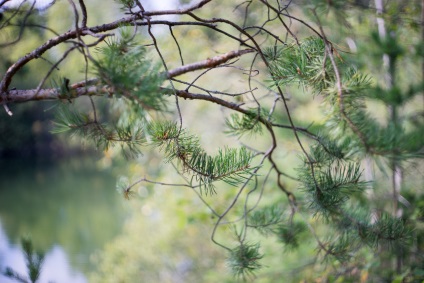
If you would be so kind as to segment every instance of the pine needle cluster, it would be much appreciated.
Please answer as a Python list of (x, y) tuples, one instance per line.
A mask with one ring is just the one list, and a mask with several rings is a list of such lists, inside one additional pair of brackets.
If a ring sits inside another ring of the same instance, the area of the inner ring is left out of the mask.
[(262, 124), (259, 117), (261, 117), (263, 122), (265, 120), (262, 114), (265, 111), (262, 109), (255, 110), (253, 109), (246, 114), (242, 114), (236, 113), (232, 114), (229, 118), (227, 118), (225, 122), (228, 129), (225, 133), (236, 136), (241, 137), (246, 134), (248, 135), (261, 134), (262, 132)]
[[(297, 86), (314, 95), (322, 96), (327, 117), (315, 142), (303, 158), (303, 164), (298, 170), (298, 177), (301, 184), (300, 188), (304, 193), (302, 200), (308, 211), (317, 219), (322, 219), (334, 232), (333, 236), (319, 243), (318, 248), (326, 259), (332, 258), (345, 263), (363, 247), (376, 249), (382, 246), (396, 250), (404, 250), (411, 236), (411, 226), (402, 219), (384, 212), (377, 216), (371, 212), (371, 208), (363, 200), (363, 193), (370, 185), (363, 180), (360, 160), (366, 154), (391, 158), (406, 159), (419, 156), (422, 149), (422, 142), (415, 141), (422, 130), (406, 131), (402, 119), (389, 121), (386, 125), (379, 124), (367, 111), (367, 101), (377, 99), (386, 104), (401, 106), (412, 97), (418, 94), (416, 90), (421, 88), (415, 85), (403, 92), (396, 88), (386, 91), (375, 85), (369, 75), (363, 74), (356, 68), (343, 61), (334, 49), (332, 55), (336, 65), (330, 61), (324, 40), (320, 38), (310, 38), (301, 43), (265, 49), (265, 54), (270, 63), (271, 86), (277, 87)], [(298, 247), (298, 236), (305, 232), (306, 223), (295, 224), (282, 217), (273, 207), (256, 211), (249, 216), (249, 225), (265, 235), (274, 234), (288, 247)], [(339, 82), (336, 73), (341, 78)]]
[(227, 264), (230, 269), (235, 276), (241, 278), (245, 280), (250, 277), (254, 276), (254, 272), (263, 266), (258, 261), (263, 257), (259, 251), (260, 245), (258, 244), (243, 243), (243, 241), (240, 245), (230, 251), (230, 254), (227, 260)]
[(95, 145), (99, 150), (106, 151), (110, 148), (119, 145), (126, 157), (129, 157), (137, 155), (141, 153), (141, 146), (145, 143), (146, 139), (141, 125), (137, 123), (128, 124), (121, 126), (112, 126), (108, 123), (101, 123), (95, 118), (90, 117), (88, 114), (74, 110), (69, 107), (62, 107), (62, 110), (58, 111), (56, 117), (54, 124), (55, 124), (54, 133), (62, 133), (66, 132), (73, 136), (77, 136), (82, 139)]
[(114, 97), (118, 98), (122, 97), (125, 98), (127, 103), (132, 106), (134, 112), (142, 114), (143, 110), (159, 110), (163, 111), (166, 107), (166, 97), (160, 89), (160, 87), (165, 78), (164, 74), (160, 70), (159, 65), (152, 64), (151, 60), (147, 57), (145, 48), (134, 40), (133, 36), (128, 29), (123, 28), (119, 38), (115, 37), (108, 39), (105, 47), (96, 48), (101, 58), (94, 61), (95, 65), (95, 74), (100, 78), (102, 82), (110, 87)]
[(189, 134), (184, 129), (180, 129), (175, 122), (165, 121), (167, 122), (154, 122), (148, 125), (148, 131), (154, 145), (164, 151), (167, 162), (177, 160), (181, 163), (183, 170), (192, 173), (191, 183), (197, 182), (204, 189), (206, 194), (215, 193), (214, 181), (221, 180), (228, 184), (235, 186), (248, 181), (256, 168), (250, 165), (253, 157), (252, 153), (242, 146), (240, 149), (229, 149), (231, 148), (220, 149), (217, 155), (213, 156), (208, 155), (201, 147), (197, 137)]

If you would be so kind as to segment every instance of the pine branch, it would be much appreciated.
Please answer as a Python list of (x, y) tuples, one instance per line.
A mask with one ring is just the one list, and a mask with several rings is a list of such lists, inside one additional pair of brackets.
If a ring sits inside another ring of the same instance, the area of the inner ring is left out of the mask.
[(274, 233), (275, 226), (285, 220), (284, 213), (282, 206), (278, 204), (279, 205), (274, 205), (262, 208), (262, 209), (254, 211), (253, 213), (249, 214), (248, 219), (248, 227), (254, 228), (264, 235), (269, 235)]
[(277, 237), (278, 240), (285, 245), (285, 249), (288, 250), (292, 250), (297, 249), (300, 245), (300, 238), (302, 234), (306, 231), (306, 226), (304, 223), (300, 222), (293, 222), (291, 221), (287, 223), (288, 224), (283, 223), (277, 226), (276, 230), (274, 232)]
[(200, 185), (206, 189), (206, 193), (211, 193), (215, 192), (213, 183), (220, 180), (231, 185), (237, 185), (249, 179), (248, 178), (256, 168), (250, 165), (253, 155), (244, 148), (238, 149), (228, 149), (220, 150), (216, 156), (209, 156), (200, 146), (199, 140), (197, 137), (190, 135), (184, 130), (180, 130), (176, 123), (167, 121), (168, 122), (156, 122), (149, 124), (148, 131), (152, 138), (152, 143), (156, 146), (164, 151), (167, 161), (169, 162), (175, 159), (179, 160), (182, 164), (185, 171), (191, 172)]
[(128, 157), (135, 155), (140, 154), (140, 149), (139, 147), (145, 143), (145, 137), (141, 127), (137, 122), (130, 125), (116, 126), (115, 128), (111, 128), (106, 125), (99, 122), (95, 119), (91, 119), (88, 115), (76, 111), (72, 111), (68, 108), (64, 107), (58, 112), (55, 123), (55, 127), (52, 132), (55, 133), (60, 133), (67, 132), (72, 135), (76, 135), (83, 139), (93, 143), (102, 150), (106, 150), (115, 145), (115, 144), (119, 144), (121, 147), (125, 156)]
[(240, 245), (230, 251), (230, 254), (227, 260), (227, 264), (235, 276), (240, 277), (245, 280), (250, 277), (253, 276), (255, 271), (259, 270), (262, 266), (258, 261), (264, 257), (259, 253), (260, 244), (250, 244), (241, 242)]
[(230, 51), (230, 52), (220, 55), (211, 58), (206, 60), (182, 66), (169, 71), (167, 75), (168, 78), (176, 77), (177, 76), (197, 70), (209, 68), (213, 68), (224, 63), (233, 58), (242, 56), (242, 55), (254, 52), (254, 49), (246, 49), (244, 50)]
[(262, 117), (261, 121), (263, 121), (267, 118), (262, 116), (263, 110), (258, 109), (256, 112), (253, 108), (249, 114), (245, 114), (240, 116), (239, 114), (232, 114), (230, 118), (227, 118), (225, 122), (228, 129), (224, 132), (231, 135), (235, 135), (240, 137), (247, 133), (252, 135), (258, 133), (262, 132), (261, 122), (259, 117)]
[[(19, 90), (13, 89), (6, 92), (0, 92), (0, 104), (11, 103), (19, 103), (31, 101), (53, 100), (62, 99), (72, 99), (82, 96), (110, 94), (114, 93), (115, 89), (111, 85), (97, 86), (91, 85), (97, 80), (93, 79), (86, 83), (82, 82), (77, 83), (70, 86), (70, 95), (66, 96), (57, 89), (42, 89), (38, 90), (34, 89), (26, 90)], [(214, 57), (210, 59), (191, 64), (186, 65), (170, 70), (166, 76), (172, 78), (192, 71), (206, 68), (215, 67), (233, 58), (252, 52), (254, 50), (242, 50), (238, 51), (232, 51), (225, 54)], [(181, 91), (176, 94), (184, 98), (191, 98), (189, 93), (185, 91)], [(2, 80), (7, 80), (7, 72)], [(230, 107), (233, 108), (237, 108), (236, 103)], [(9, 68), (11, 71), (13, 74), (13, 69)]]

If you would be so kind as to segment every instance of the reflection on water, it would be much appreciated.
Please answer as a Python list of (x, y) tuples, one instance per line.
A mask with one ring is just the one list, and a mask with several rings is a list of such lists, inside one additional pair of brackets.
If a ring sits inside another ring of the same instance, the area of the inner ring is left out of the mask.
[[(77, 160), (69, 160), (54, 164), (36, 164), (26, 161), (0, 162), (0, 270), (8, 266), (25, 275), (25, 264), (19, 243), (22, 236), (29, 236), (37, 250), (43, 251), (46, 255), (40, 282), (86, 282), (84, 275), (93, 268), (90, 263), (90, 255), (95, 251), (100, 249), (120, 232), (125, 214), (121, 197), (116, 193), (115, 186), (116, 172), (111, 168), (102, 171), (96, 166), (96, 162), (93, 158), (85, 161)], [(0, 277), (0, 282), (7, 282), (4, 277)]]
[[(38, 282), (66, 282), (83, 283), (87, 282), (85, 276), (80, 272), (74, 270), (69, 264), (69, 259), (65, 252), (60, 246), (56, 245), (46, 252), (42, 271)], [(0, 227), (0, 267), (11, 267), (20, 274), (26, 275), (25, 259), (20, 247), (9, 243), (9, 242), (1, 226)], [(16, 283), (16, 281), (0, 275), (0, 282), (5, 283)]]

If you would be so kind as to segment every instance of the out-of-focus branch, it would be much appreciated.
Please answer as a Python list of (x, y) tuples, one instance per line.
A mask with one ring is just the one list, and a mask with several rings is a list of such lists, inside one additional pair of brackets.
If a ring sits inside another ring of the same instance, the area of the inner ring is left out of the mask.
[(5, 44), (0, 44), (0, 48), (3, 48), (14, 44), (20, 41), (22, 37), (27, 21), (33, 10), (36, 2), (34, 1), (32, 5), (28, 11), (27, 11), (22, 23), (20, 26), (19, 34), (18, 35), (16, 39), (10, 42), (4, 43)]
[[(45, 43), (19, 59), (12, 65), (8, 69), (4, 75), (0, 84), (0, 93), (4, 93), (7, 89), (10, 84), (13, 77), (22, 67), (30, 61), (34, 59), (38, 58), (48, 50), (70, 39), (74, 39), (78, 37), (78, 35), (85, 35), (90, 34), (84, 30), (86, 29), (81, 29), (77, 31), (75, 30), (67, 32), (49, 40)], [(111, 30), (115, 29), (124, 24), (133, 22), (137, 18), (133, 17), (129, 17), (111, 23), (95, 27), (88, 29), (90, 32), (97, 33)]]
[(11, 1), (9, 0), (3, 0), (1, 1), (0, 2), (0, 7), (2, 7), (5, 3)]
[(185, 9), (168, 10), (158, 11), (152, 11), (142, 12), (143, 16), (151, 16), (166, 15), (170, 15), (185, 14), (193, 11), (202, 7), (206, 4), (212, 1), (213, 0), (202, 0), (202, 1)]

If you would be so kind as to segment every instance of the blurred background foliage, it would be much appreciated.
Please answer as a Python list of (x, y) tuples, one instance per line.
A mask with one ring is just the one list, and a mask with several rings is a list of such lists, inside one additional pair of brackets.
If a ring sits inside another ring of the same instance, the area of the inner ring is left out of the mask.
[[(176, 183), (181, 179), (170, 164), (163, 164), (161, 154), (148, 148), (142, 157), (129, 161), (120, 160), (118, 151), (114, 149), (98, 152), (65, 136), (49, 134), (57, 102), (38, 102), (10, 106), (15, 116), (9, 118), (4, 111), (0, 111), (0, 154), (1, 162), (0, 195), (0, 218), (9, 238), (15, 243), (23, 234), (30, 233), (37, 248), (48, 250), (55, 243), (61, 244), (70, 255), (71, 263), (84, 271), (90, 282), (139, 282), (141, 277), (144, 282), (235, 282), (225, 263), (225, 252), (210, 241), (214, 218), (191, 189), (142, 183), (137, 189), (138, 197), (126, 203), (114, 190), (116, 180), (121, 173), (133, 180), (145, 176), (156, 181)], [(373, 254), (365, 251), (353, 262), (344, 266), (335, 261), (327, 265), (315, 264), (314, 238), (301, 235), (299, 248), (294, 252), (275, 240), (256, 233), (250, 236), (253, 243), (262, 240), (261, 250), (266, 256), (261, 262), (264, 268), (256, 274), (254, 282), (368, 282), (371, 274), (382, 267), (379, 262), (373, 263)], [(343, 59), (356, 65), (358, 69), (370, 74), (375, 85), (383, 79), (381, 68), (382, 55), (373, 36), (376, 32), (375, 11), (366, 9), (370, 1), (356, 0), (364, 7), (345, 11), (343, 16), (326, 7), (319, 13), (328, 38), (339, 45)], [(404, 52), (397, 63), (397, 80), (401, 88), (408, 88), (411, 82), (422, 81), (421, 64), (423, 53), (421, 33), (422, 23), (416, 21), (421, 12), (420, 1), (390, 1), (385, 17), (386, 22), (397, 36), (397, 41)], [(266, 149), (266, 140), (260, 136), (245, 136), (240, 140), (222, 133), (229, 111), (208, 103), (180, 100), (185, 126), (200, 136), (202, 145), (211, 153), (226, 145), (254, 145), (258, 150)], [(205, 27), (173, 27), (174, 36), (184, 39), (179, 41), (186, 64), (237, 49), (237, 44)], [(312, 96), (302, 88), (293, 87), (285, 90), (291, 100), (289, 104), (296, 126), (313, 128), (323, 123), (325, 116), (320, 107), (322, 98)], [(403, 210), (415, 220), (423, 221), (424, 213), (424, 196), (422, 189), (424, 166), (413, 161), (405, 165), (403, 196), (416, 206), (415, 210)], [(25, 29), (20, 43), (10, 48), (0, 48), (0, 73), (21, 56), (46, 41), (53, 33), (33, 26)], [(12, 86), (20, 89), (35, 88), (50, 67), (49, 61), (57, 60), (65, 49), (58, 46), (24, 67), (13, 80)], [(26, 23), (44, 23), (61, 33), (70, 29), (74, 21), (69, 3), (58, 0), (50, 9), (31, 15)], [(241, 78), (228, 68), (199, 79), (210, 89), (239, 92), (245, 91), (247, 77)], [(298, 146), (291, 134), (283, 130), (277, 132), (284, 144), (275, 155), (275, 160), (291, 166), (282, 166), (290, 176), (296, 174), (295, 169), (300, 164)], [(378, 169), (389, 167), (386, 163), (366, 167), (365, 176), (374, 176), (373, 192), (370, 196), (378, 207), (386, 207), (390, 183), (387, 173)], [(109, 22), (121, 16), (119, 6), (113, 1), (85, 1), (90, 15), (88, 26)], [(231, 17), (235, 22), (243, 23), (244, 9), (234, 9), (234, 2), (221, 0), (212, 2), (198, 13), (202, 17)], [(84, 65), (79, 54), (71, 54), (51, 78), (58, 81), (64, 75), (74, 82), (84, 79)], [(153, 28), (158, 35), (158, 41), (170, 69), (181, 65), (175, 43), (169, 35), (168, 28)], [(237, 191), (226, 185), (218, 185), (217, 195), (205, 197), (219, 210), (232, 200)], [(261, 204), (288, 203), (281, 192), (273, 187), (266, 187)], [(375, 119), (384, 124), (389, 113), (381, 102), (367, 101)], [(310, 1), (293, 1), (293, 15), (313, 21), (308, 8)], [(248, 19), (252, 25), (266, 17), (266, 12), (258, 2), (254, 0)], [(418, 96), (403, 106), (406, 113), (418, 112), (423, 106), (423, 97)], [(4, 43), (20, 32), (18, 27), (1, 30), (0, 39)], [(423, 228), (422, 222), (417, 230), (416, 250), (424, 250)], [(229, 225), (220, 237), (235, 244), (234, 227)], [(304, 26), (293, 22), (291, 30), (300, 37), (309, 33)], [(77, 264), (76, 255), (82, 251), (92, 255), (89, 263)], [(267, 74), (261, 71), (254, 79), (254, 83), (260, 85), (266, 84)], [(8, 158), (28, 157), (26, 167)], [(150, 41), (143, 29), (138, 38), (142, 44)], [(73, 102), (82, 107), (88, 103), (88, 99), (82, 98)], [(333, 275), (335, 269), (344, 270), (349, 277)], [(287, 118), (283, 113), (275, 118), (282, 124), (286, 124)], [(249, 58), (240, 58), (238, 65), (248, 66)], [(286, 185), (295, 189), (296, 183), (287, 178)], [(90, 157), (76, 160), (69, 159), (69, 155)], [(326, 230), (327, 226), (318, 226), (318, 233)], [(54, 164), (39, 161), (53, 158)], [(423, 117), (411, 117), (412, 122)], [(302, 193), (295, 193), (301, 201)], [(242, 211), (242, 207), (236, 207), (234, 211)], [(50, 79), (45, 85), (54, 85)], [(191, 2), (180, 0), (181, 5)]]

